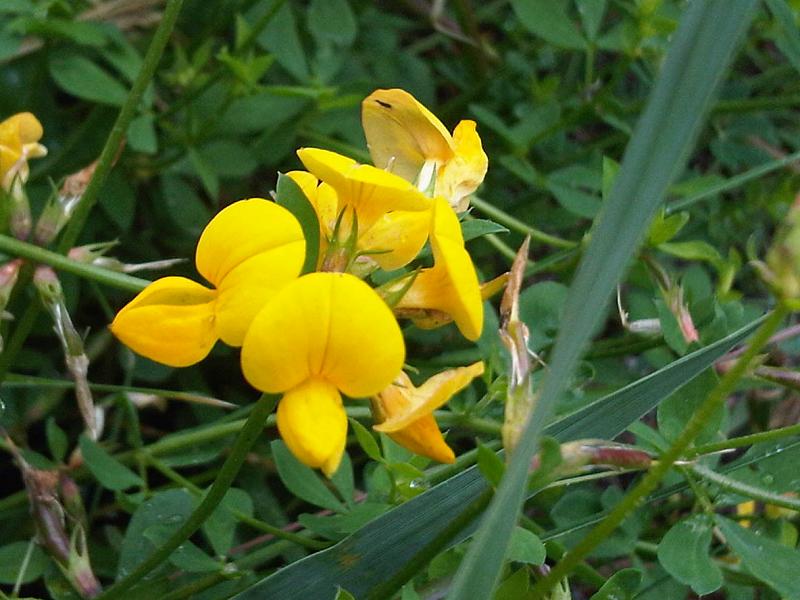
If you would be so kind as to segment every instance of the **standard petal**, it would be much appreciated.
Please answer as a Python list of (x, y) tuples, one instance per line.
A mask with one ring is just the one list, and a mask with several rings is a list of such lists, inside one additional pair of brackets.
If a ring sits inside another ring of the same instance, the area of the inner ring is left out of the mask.
[(389, 308), (369, 286), (352, 275), (340, 273), (312, 273), (290, 283), (267, 304), (255, 318), (245, 338), (242, 351), (242, 366), (245, 376), (254, 387), (269, 392), (283, 392), (311, 377), (324, 378), (344, 393), (357, 398), (375, 394), (388, 385), (401, 370), (405, 352), (401, 332)]
[(359, 250), (370, 257), (382, 268), (386, 270), (393, 270), (404, 266), (416, 258), (427, 240), (430, 227), (430, 213), (426, 211), (393, 211), (380, 218), (372, 227), (359, 237), (358, 244)]
[(283, 287), (298, 277), (302, 269), (305, 255), (305, 246), (304, 241), (298, 240), (258, 254), (244, 261), (228, 273), (223, 279), (218, 288), (218, 296), (215, 310), (216, 318), (215, 322), (218, 335), (225, 343), (234, 346), (241, 346), (248, 328), (255, 317), (268, 301)]
[(289, 211), (273, 202), (259, 198), (253, 198), (236, 202), (228, 206), (215, 216), (205, 229), (199, 240), (196, 252), (196, 266), (201, 275), (216, 287), (230, 271), (249, 258), (266, 251), (304, 239), (299, 222)]
[(376, 167), (388, 170), (411, 182), (415, 182), (425, 162), (430, 160), (443, 164), (453, 156), (453, 139), (439, 119), (407, 92), (400, 89), (381, 89), (375, 91), (362, 102), (362, 123), (371, 157)]
[(115, 336), (134, 351), (152, 360), (174, 367), (188, 366), (202, 360), (210, 351), (217, 339), (214, 323), (215, 292), (183, 277), (166, 277), (152, 283), (118, 313), (110, 327)]
[(286, 392), (279, 403), (277, 413), (277, 423), (280, 434), (290, 450), (299, 461), (313, 468), (321, 468), (327, 476), (331, 476), (338, 468), (345, 446), (347, 430), (347, 418), (339, 392), (334, 386), (321, 379), (312, 378)]

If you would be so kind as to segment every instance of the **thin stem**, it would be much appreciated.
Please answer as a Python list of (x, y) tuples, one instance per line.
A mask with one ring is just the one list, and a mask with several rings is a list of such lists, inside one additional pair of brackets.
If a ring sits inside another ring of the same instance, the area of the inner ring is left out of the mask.
[(800, 160), (800, 152), (796, 152), (772, 161), (769, 161), (750, 170), (722, 181), (718, 184), (705, 189), (695, 194), (682, 199), (667, 204), (665, 210), (668, 215), (684, 209), (699, 201), (710, 197), (736, 188), (747, 182), (758, 178), (773, 171), (780, 169)]
[(764, 323), (756, 332), (746, 350), (731, 369), (727, 372), (694, 413), (680, 435), (654, 466), (639, 482), (611, 511), (606, 517), (583, 538), (547, 575), (535, 584), (531, 591), (531, 598), (541, 598), (562, 579), (568, 576), (577, 565), (598, 545), (610, 536), (630, 512), (636, 508), (642, 500), (654, 490), (662, 479), (700, 433), (718, 408), (734, 390), (738, 382), (745, 375), (750, 364), (778, 327), (788, 313), (787, 307), (781, 305), (772, 312)]
[(58, 245), (58, 251), (63, 254), (74, 246), (83, 228), (91, 210), (98, 200), (100, 191), (113, 166), (129, 126), (136, 114), (142, 97), (153, 77), (172, 32), (184, 0), (168, 0), (158, 27), (155, 32), (146, 53), (140, 70), (120, 111), (98, 159), (97, 167), (91, 180), (79, 201)]
[(725, 490), (763, 502), (796, 511), (800, 511), (800, 500), (772, 492), (722, 475), (702, 465), (694, 465), (690, 470), (704, 479), (713, 483)]
[(250, 449), (261, 434), (268, 417), (274, 407), (277, 397), (273, 395), (263, 394), (259, 399), (237, 437), (229, 455), (222, 466), (216, 479), (203, 500), (179, 529), (162, 545), (151, 554), (129, 574), (108, 588), (97, 598), (104, 600), (123, 597), (123, 593), (129, 590), (137, 583), (168, 558), (170, 554), (199, 529), (222, 500), (236, 477)]
[[(311, 550), (318, 550), (328, 547), (328, 543), (318, 541), (280, 528), (250, 516), (238, 510), (228, 508), (228, 512), (240, 522), (260, 531), (305, 547)], [(202, 497), (203, 493), (202, 489), (160, 460), (150, 455), (144, 455), (145, 461), (169, 479), (181, 486), (197, 497)]]
[(549, 234), (528, 225), (522, 221), (476, 196), (472, 196), (469, 201), (474, 207), (484, 214), (501, 224), (524, 235), (530, 235), (532, 239), (548, 245), (560, 248), (573, 248), (578, 246), (578, 243)]
[(800, 424), (729, 439), (698, 446), (690, 450), (688, 456), (692, 457), (715, 453), (727, 450), (749, 446), (759, 443), (769, 442), (796, 435), (800, 435)]
[[(183, 0), (168, 0), (167, 4), (143, 61), (142, 66), (124, 103), (102, 150), (93, 176), (77, 205), (58, 245), (58, 253), (65, 254), (75, 245), (92, 208), (98, 200), (99, 193), (111, 169), (127, 130), (136, 113), (139, 103), (154, 74), (177, 19)], [(0, 356), (0, 383), (4, 379), (9, 369), (31, 332), (39, 315), (40, 307), (38, 303), (30, 303), (15, 328), (8, 345)], [(25, 269), (18, 284), (18, 289), (24, 289), (30, 281), (31, 273), (30, 269)]]
[(0, 233), (0, 250), (14, 256), (28, 259), (37, 263), (45, 264), (57, 269), (119, 289), (134, 292), (139, 292), (150, 283), (148, 280), (73, 260), (62, 254), (51, 251)]

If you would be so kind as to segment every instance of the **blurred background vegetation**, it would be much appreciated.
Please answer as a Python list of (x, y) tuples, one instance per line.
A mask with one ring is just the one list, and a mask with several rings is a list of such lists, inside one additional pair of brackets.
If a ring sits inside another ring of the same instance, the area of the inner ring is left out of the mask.
[[(178, 24), (79, 242), (120, 241), (112, 254), (127, 264), (192, 256), (198, 236), (211, 217), (230, 202), (250, 196), (269, 197), (278, 173), (300, 168), (294, 149), (316, 145), (368, 161), (360, 120), (360, 101), (377, 87), (408, 89), (450, 128), (462, 118), (475, 119), (491, 164), (471, 214), (500, 224), (476, 231), (469, 247), (484, 281), (507, 270), (525, 234), (533, 230), (531, 260), (520, 310), (532, 333), (531, 347), (546, 359), (569, 283), (592, 219), (597, 215), (686, 2), (678, 0), (404, 0), (185, 0)], [(696, 348), (683, 335), (668, 296), (680, 288), (702, 345), (718, 340), (765, 311), (771, 299), (747, 261), (759, 256), (797, 193), (800, 143), (800, 40), (798, 0), (764, 1), (692, 157), (619, 293), (630, 320), (655, 319), (662, 333), (647, 337), (625, 330), (612, 312), (560, 411), (571, 411)], [(96, 160), (137, 71), (165, 3), (160, 0), (3, 0), (0, 4), (0, 119), (23, 110), (35, 113), (44, 126), (48, 156), (33, 163), (28, 192), (36, 212), (63, 178)], [(156, 492), (183, 487), (194, 495), (213, 479), (234, 430), (200, 442), (193, 438), (160, 454), (161, 468), (135, 461), (126, 451), (159, 442), (167, 435), (232, 419), (220, 408), (98, 391), (95, 399), (107, 409), (104, 447), (140, 474), (149, 470), (148, 486), (132, 494), (78, 470), (90, 519), (90, 552), (97, 575), (113, 580), (122, 560), (153, 548), (159, 537), (130, 529), (132, 513)], [(72, 319), (86, 336), (91, 382), (190, 391), (247, 406), (256, 396), (239, 375), (237, 352), (220, 346), (201, 366), (176, 371), (135, 356), (112, 339), (105, 326), (132, 294), (63, 274)], [(3, 386), (1, 424), (39, 467), (66, 463), (82, 427), (68, 388), (52, 383), (63, 377), (63, 359), (47, 319), (41, 317), (21, 352), (6, 359), (12, 374)], [(319, 514), (300, 522), (314, 539), (338, 539), (426, 485), (424, 466), (382, 439), (393, 467), (368, 461), (363, 436), (350, 446), (356, 489), (368, 492), (372, 512), (355, 510), (349, 522), (325, 523)], [(221, 598), (306, 552), (294, 545), (240, 568), (249, 576), (192, 590), (201, 573), (221, 572), (223, 562), (210, 556), (246, 557), (259, 528), (227, 523), (228, 538), (213, 530), (198, 542), (211, 564), (174, 562), (185, 597)], [(646, 565), (641, 598), (684, 597), (686, 586), (656, 563), (653, 546), (675, 520), (667, 512), (643, 512), (598, 553), (606, 577), (619, 565)], [(274, 429), (257, 446), (238, 481), (237, 510), (281, 526), (315, 510), (313, 499), (288, 492), (268, 448)], [(430, 332), (406, 330), (413, 365), (423, 373), (484, 358), (500, 373), (504, 368), (493, 311), (477, 348), (462, 341), (452, 327)], [(713, 440), (716, 430), (745, 433), (795, 423), (800, 405), (791, 388), (766, 388), (753, 380), (750, 390), (728, 407), (706, 439)], [(0, 469), (0, 584), (13, 586), (32, 528), (18, 470), (4, 457)], [(496, 436), (503, 409), (492, 385), (470, 389), (452, 403), (454, 426), (448, 439), (462, 452)], [(537, 501), (540, 521), (561, 527), (614, 501), (619, 486), (590, 484)], [(657, 448), (685, 423), (687, 395), (662, 404), (651, 428), (637, 428), (640, 444)], [(755, 466), (752, 476), (777, 493), (797, 490), (796, 451)], [(32, 596), (73, 597), (58, 571), (37, 551), (25, 577)], [(434, 590), (450, 576), (461, 555), (455, 549), (435, 560), (422, 577), (422, 589)], [(798, 345), (790, 341), (772, 356), (772, 365), (792, 368)], [(33, 298), (21, 292), (8, 309), (18, 317)], [(747, 577), (726, 597), (753, 598)], [(169, 272), (195, 276), (191, 260)], [(698, 395), (714, 384), (711, 374), (697, 383)], [(21, 375), (47, 378), (33, 385)]]

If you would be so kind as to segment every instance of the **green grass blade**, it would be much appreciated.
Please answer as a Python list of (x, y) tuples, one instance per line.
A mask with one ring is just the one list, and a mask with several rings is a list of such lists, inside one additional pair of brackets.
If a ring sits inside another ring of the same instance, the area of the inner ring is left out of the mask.
[(470, 549), (461, 565), (448, 598), (455, 600), (490, 597), (501, 571), (510, 538), (524, 498), (528, 466), (537, 449), (544, 426), (551, 418), (555, 404), (571, 377), (586, 343), (601, 321), (614, 288), (635, 251), (668, 187), (684, 166), (714, 94), (730, 62), (739, 39), (752, 19), (756, 0), (708, 0), (689, 4), (683, 15), (659, 77), (626, 151), (611, 194), (598, 219), (567, 299), (562, 322), (570, 325), (559, 330), (550, 364), (550, 371), (543, 385), (540, 397), (509, 466)]
[[(425, 550), (461, 516), (461, 511), (486, 489), (486, 481), (474, 466), (376, 519), (333, 547), (297, 562), (262, 580), (237, 596), (237, 600), (254, 600), (258, 598), (281, 598), (287, 600), (332, 597), (339, 584), (359, 598), (371, 598), (384, 582), (395, 577), (407, 563), (429, 554)], [(742, 341), (762, 322), (762, 317), (713, 344), (692, 353), (640, 380), (600, 399), (583, 409), (556, 421), (546, 428), (545, 433), (563, 441), (591, 437), (612, 439), (622, 432), (642, 415), (714, 363), (734, 346)], [(462, 522), (462, 528), (441, 544), (441, 549), (464, 539), (475, 530), (477, 522)]]

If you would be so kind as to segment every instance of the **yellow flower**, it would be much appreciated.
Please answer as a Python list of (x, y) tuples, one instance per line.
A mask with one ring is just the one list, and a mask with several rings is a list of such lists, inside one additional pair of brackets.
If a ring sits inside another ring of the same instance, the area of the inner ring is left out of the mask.
[[(359, 221), (356, 249), (359, 254), (366, 256), (386, 271), (396, 269), (407, 264), (416, 257), (427, 239), (430, 227), (430, 210), (422, 211), (391, 211), (380, 217), (372, 226), (365, 230)], [(320, 181), (311, 173), (303, 171), (293, 171), (287, 173), (301, 188), (314, 208), (320, 223), (320, 257), (317, 267), (321, 267), (327, 249), (333, 238), (335, 227), (339, 212), (339, 200), (335, 189), (328, 184)]]
[(27, 159), (45, 156), (47, 152), (46, 148), (38, 143), (44, 133), (41, 124), (33, 114), (26, 112), (14, 115), (0, 123), (0, 187), (9, 191), (15, 179), (23, 183), (27, 180), (29, 172)]
[(371, 156), (375, 165), (395, 173), (409, 181), (415, 182), (420, 189), (427, 190), (433, 185), (433, 195), (445, 197), (452, 207), (462, 213), (469, 205), (469, 196), (477, 189), (484, 179), (488, 166), (488, 159), (483, 150), (474, 120), (462, 120), (456, 127), (451, 135), (438, 118), (422, 105), (409, 93), (399, 89), (375, 90), (362, 102), (362, 122)]
[(357, 398), (375, 395), (389, 385), (401, 370), (405, 354), (401, 331), (390, 309), (368, 285), (352, 275), (343, 273), (312, 273), (293, 281), (274, 296), (255, 317), (244, 340), (241, 359), (243, 373), (251, 385), (264, 392), (284, 394), (278, 406), (277, 420), (280, 433), (289, 448), (302, 463), (320, 469), (330, 477), (338, 467), (346, 442), (347, 418), (342, 403), (341, 393)]
[(110, 327), (112, 332), (131, 349), (148, 358), (175, 367), (187, 366), (204, 359), (219, 338), (231, 346), (241, 346), (250, 323), (261, 308), (277, 291), (300, 274), (305, 254), (305, 243), (300, 225), (291, 213), (275, 203), (260, 198), (238, 201), (225, 208), (209, 223), (200, 238), (196, 252), (196, 265), (199, 273), (216, 288), (210, 289), (183, 277), (164, 277), (152, 283), (118, 313)]
[(433, 411), (446, 403), (454, 395), (463, 389), (476, 377), (483, 373), (485, 367), (481, 361), (469, 366), (448, 370), (431, 377), (419, 387), (415, 387), (408, 376), (402, 371), (396, 380), (373, 399), (373, 410), (379, 423), (374, 426), (375, 430), (385, 432), (398, 443), (413, 452), (443, 463), (452, 463), (455, 459), (452, 449), (446, 444), (433, 415)]
[[(464, 242), (457, 216), (444, 199), (438, 197), (435, 201), (431, 241), (434, 258), (434, 266), (419, 272), (408, 290), (395, 306), (398, 315), (411, 317), (421, 327), (437, 326), (453, 319), (461, 332), (467, 339), (474, 341), (481, 335), (483, 324), (483, 307), (481, 289), (472, 261), (464, 246)], [(436, 318), (435, 310), (443, 313), (442, 318)]]

